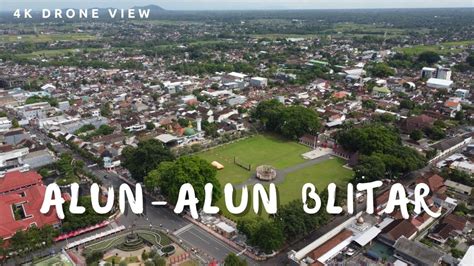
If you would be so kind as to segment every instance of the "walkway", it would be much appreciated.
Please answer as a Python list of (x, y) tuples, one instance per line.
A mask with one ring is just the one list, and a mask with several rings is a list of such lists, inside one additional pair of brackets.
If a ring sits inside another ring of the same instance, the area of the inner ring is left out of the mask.
[[(277, 171), (276, 178), (273, 180), (268, 182), (271, 183), (278, 184), (283, 182), (288, 174), (295, 172), (325, 161), (332, 158), (333, 156), (328, 154), (317, 158), (315, 159), (309, 160), (299, 164), (280, 170), (275, 170)], [(252, 176), (244, 182), (235, 186), (236, 189), (240, 189), (245, 186), (249, 186), (254, 185), (258, 183), (266, 182), (256, 178), (255, 173), (252, 173)]]

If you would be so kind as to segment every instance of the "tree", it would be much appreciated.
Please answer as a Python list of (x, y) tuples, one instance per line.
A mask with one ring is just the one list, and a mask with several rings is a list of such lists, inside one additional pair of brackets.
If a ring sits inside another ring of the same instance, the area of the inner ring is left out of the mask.
[(394, 128), (380, 124), (368, 124), (361, 127), (352, 127), (338, 132), (336, 139), (346, 150), (355, 152), (358, 151), (368, 156), (374, 152), (385, 152), (391, 149), (395, 146), (400, 145), (401, 141), (399, 136)]
[(19, 128), (20, 126), (18, 120), (15, 118), (13, 118), (11, 122), (12, 122), (12, 127), (15, 128)]
[(169, 149), (164, 146), (160, 141), (153, 139), (145, 141), (139, 143), (137, 148), (129, 146), (125, 147), (122, 152), (122, 155), (124, 158), (123, 166), (128, 169), (132, 175), (132, 177), (138, 181), (143, 181), (143, 178), (152, 170), (156, 169), (161, 162), (168, 161), (172, 161), (174, 158), (174, 156)]
[(277, 222), (270, 220), (265, 220), (259, 216), (255, 218), (251, 218), (239, 220), (237, 224), (237, 229), (242, 233), (247, 236), (249, 244), (255, 246), (259, 248), (263, 251), (268, 254), (280, 248), (283, 244), (285, 239), (282, 227)]
[(383, 179), (385, 176), (386, 168), (385, 164), (383, 160), (380, 156), (374, 154), (370, 156), (360, 156), (358, 164), (354, 167), (355, 175), (355, 180), (358, 182), (366, 182), (378, 180)]
[(377, 108), (377, 104), (372, 100), (364, 100), (362, 103), (362, 107), (368, 109), (375, 110)]
[(252, 113), (252, 118), (259, 119), (266, 130), (278, 133), (287, 138), (292, 139), (296, 139), (307, 133), (314, 134), (320, 129), (320, 123), (319, 118), (315, 111), (301, 106), (291, 106), (287, 107), (275, 99), (271, 100), (260, 102)]
[(155, 266), (166, 266), (166, 260), (160, 256), (159, 255), (155, 255), (153, 258), (153, 262), (155, 263)]
[(146, 176), (145, 180), (145, 184), (148, 184), (148, 188), (153, 188), (153, 184), (158, 184), (161, 191), (174, 205), (177, 200), (181, 186), (186, 183), (193, 185), (196, 195), (199, 200), (199, 206), (203, 205), (205, 196), (204, 191), (205, 184), (209, 183), (213, 184), (213, 190), (212, 199), (214, 203), (221, 197), (222, 193), (220, 184), (216, 177), (217, 171), (209, 162), (196, 156), (191, 156), (187, 157), (181, 157), (173, 162), (162, 162), (155, 171), (153, 171), (151, 175)]
[(474, 67), (474, 53), (472, 53), (466, 58), (466, 62), (470, 65), (468, 66)]
[(420, 53), (417, 60), (418, 62), (425, 63), (429, 65), (435, 64), (436, 63), (441, 59), (439, 55), (435, 52), (431, 51), (427, 51)]
[(423, 132), (420, 130), (417, 129), (415, 130), (410, 134), (410, 138), (415, 141), (416, 141), (420, 140), (423, 136)]
[(377, 63), (369, 65), (367, 69), (370, 75), (373, 76), (381, 78), (382, 78), (395, 75), (395, 70), (387, 64), (385, 63)]
[(235, 253), (231, 253), (229, 254), (228, 254), (224, 261), (224, 266), (247, 266), (247, 263), (245, 259), (240, 259)]
[(147, 122), (145, 123), (146, 127), (147, 130), (151, 130), (155, 129), (155, 124), (151, 122)]
[(281, 114), (281, 118), (283, 121), (281, 125), (280, 131), (283, 136), (289, 139), (296, 139), (308, 133), (311, 134), (316, 134), (320, 128), (320, 124), (318, 116), (314, 110), (306, 108), (302, 106), (291, 106), (286, 108), (285, 108)]
[(100, 109), (100, 112), (101, 116), (108, 117), (110, 117), (112, 113), (112, 111), (110, 105), (112, 105), (108, 102), (104, 104), (103, 104)]

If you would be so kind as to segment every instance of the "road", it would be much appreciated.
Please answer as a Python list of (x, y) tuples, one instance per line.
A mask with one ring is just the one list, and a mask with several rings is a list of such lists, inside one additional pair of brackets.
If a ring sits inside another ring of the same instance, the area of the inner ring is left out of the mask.
[[(144, 194), (144, 215), (137, 215), (127, 210), (116, 219), (117, 224), (128, 227), (135, 225), (149, 226), (150, 224), (154, 226), (161, 226), (163, 230), (167, 230), (171, 233), (185, 227), (185, 230), (175, 235), (178, 239), (182, 240), (184, 244), (190, 247), (196, 248), (200, 257), (208, 261), (215, 259), (222, 262), (229, 253), (238, 253), (238, 251), (223, 242), (179, 215), (175, 214), (172, 210), (165, 206), (159, 207), (151, 205), (151, 201), (155, 201), (149, 196)], [(55, 150), (61, 153), (70, 152), (76, 160), (83, 160), (88, 171), (91, 172), (100, 179), (105, 187), (113, 187), (116, 191), (124, 182), (118, 174), (95, 167), (90, 168), (86, 166), (94, 163), (81, 158), (78, 154), (73, 153), (67, 146), (62, 143), (53, 141), (44, 133), (34, 128), (28, 128), (32, 134), (35, 134), (38, 139), (44, 143), (51, 142)]]

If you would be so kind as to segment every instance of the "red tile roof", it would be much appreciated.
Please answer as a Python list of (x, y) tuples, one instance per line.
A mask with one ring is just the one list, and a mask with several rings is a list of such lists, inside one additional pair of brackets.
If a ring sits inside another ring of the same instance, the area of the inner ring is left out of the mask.
[[(41, 180), (41, 176), (35, 172), (13, 172), (0, 179), (0, 187), (2, 192), (0, 195), (0, 215), (3, 219), (0, 219), (0, 237), (7, 239), (13, 236), (17, 231), (26, 229), (33, 225), (40, 227), (47, 225), (54, 225), (60, 222), (54, 209), (47, 214), (40, 213), (40, 210), (46, 189)], [(20, 220), (16, 220), (12, 207), (13, 205), (22, 206), (26, 217)]]
[(15, 171), (13, 172), (6, 173), (4, 177), (0, 177), (0, 194), (6, 193), (11, 191), (18, 190), (22, 188), (41, 183), (42, 185), (42, 177), (36, 172), (32, 171), (26, 172)]
[(456, 229), (454, 230), (462, 231), (464, 228), (467, 222), (467, 219), (452, 213), (444, 217), (441, 223), (445, 223), (451, 225)]
[(416, 182), (417, 184), (422, 183), (424, 183), (428, 185), (431, 193), (439, 192), (442, 193), (446, 190), (446, 186), (444, 184), (444, 178), (436, 174), (433, 175), (428, 177), (422, 177), (417, 179)]

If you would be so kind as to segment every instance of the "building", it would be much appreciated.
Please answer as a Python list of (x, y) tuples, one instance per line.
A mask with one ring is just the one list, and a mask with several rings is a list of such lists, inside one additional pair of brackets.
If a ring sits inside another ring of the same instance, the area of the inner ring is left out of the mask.
[(411, 133), (416, 130), (422, 130), (433, 127), (434, 122), (436, 121), (435, 119), (423, 114), (424, 115), (415, 116), (411, 116), (402, 121), (401, 127), (403, 131), (410, 134)]
[(403, 219), (398, 219), (400, 220), (395, 220), (388, 225), (384, 228), (379, 236), (379, 240), (384, 243), (388, 245), (392, 246), (402, 237), (409, 239), (413, 239), (416, 235), (418, 231), (416, 227), (411, 223), (407, 220)]
[(6, 240), (10, 239), (18, 230), (25, 230), (33, 226), (40, 227), (47, 225), (51, 225), (54, 227), (60, 227), (60, 221), (54, 209), (47, 214), (40, 213), (41, 204), (45, 194), (46, 188), (42, 182), (42, 178), (37, 172), (31, 171), (26, 172), (14, 171), (8, 173), (0, 178), (0, 214), (2, 218), (0, 221), (0, 237)]
[(384, 97), (389, 97), (391, 93), (390, 89), (386, 87), (377, 87), (377, 86), (373, 88), (372, 95), (375, 97), (383, 98)]
[(445, 89), (449, 92), (450, 91), (453, 84), (453, 81), (449, 80), (435, 78), (431, 78), (427, 81), (427, 85), (429, 88), (438, 89)]
[(421, 73), (421, 78), (426, 79), (428, 79), (436, 77), (436, 68), (424, 67), (423, 66)]
[(0, 117), (0, 132), (8, 131), (12, 126), (12, 122), (6, 117)]
[(436, 77), (439, 79), (447, 80), (451, 80), (452, 71), (448, 68), (441, 67), (437, 69), (437, 73)]
[(457, 89), (454, 94), (455, 94), (455, 97), (457, 97), (461, 99), (461, 100), (465, 100), (469, 98), (470, 95), (469, 90), (465, 89)]
[(262, 87), (267, 87), (268, 83), (268, 79), (267, 78), (259, 77), (252, 77), (250, 80), (250, 85), (255, 87), (259, 87), (264, 88)]
[(472, 187), (462, 184), (450, 180), (446, 180), (444, 184), (445, 184), (449, 191), (450, 190), (451, 190), (461, 194), (467, 195), (471, 195), (472, 191)]
[(461, 260), (458, 265), (461, 266), (467, 266), (472, 265), (472, 263), (474, 260), (474, 245), (471, 245), (468, 249), (467, 251)]
[(440, 265), (444, 254), (440, 252), (435, 249), (427, 247), (423, 244), (413, 241), (411, 241), (405, 237), (401, 237), (401, 238), (397, 240), (394, 246), (395, 249), (394, 256), (399, 259), (411, 265), (422, 265), (427, 266)]
[(28, 166), (24, 164), (24, 159), (29, 152), (28, 148), (14, 149), (10, 148), (12, 147), (7, 145), (6, 146), (2, 146), (3, 148), (0, 152), (0, 177), (6, 173), (11, 171), (23, 169), (28, 169)]
[(454, 153), (458, 150), (468, 146), (471, 142), (473, 137), (469, 134), (465, 134), (465, 135), (453, 137), (454, 138), (447, 139), (430, 146), (431, 148), (435, 149), (439, 152), (438, 153), (435, 157), (430, 160), (430, 162), (435, 162), (441, 159)]

